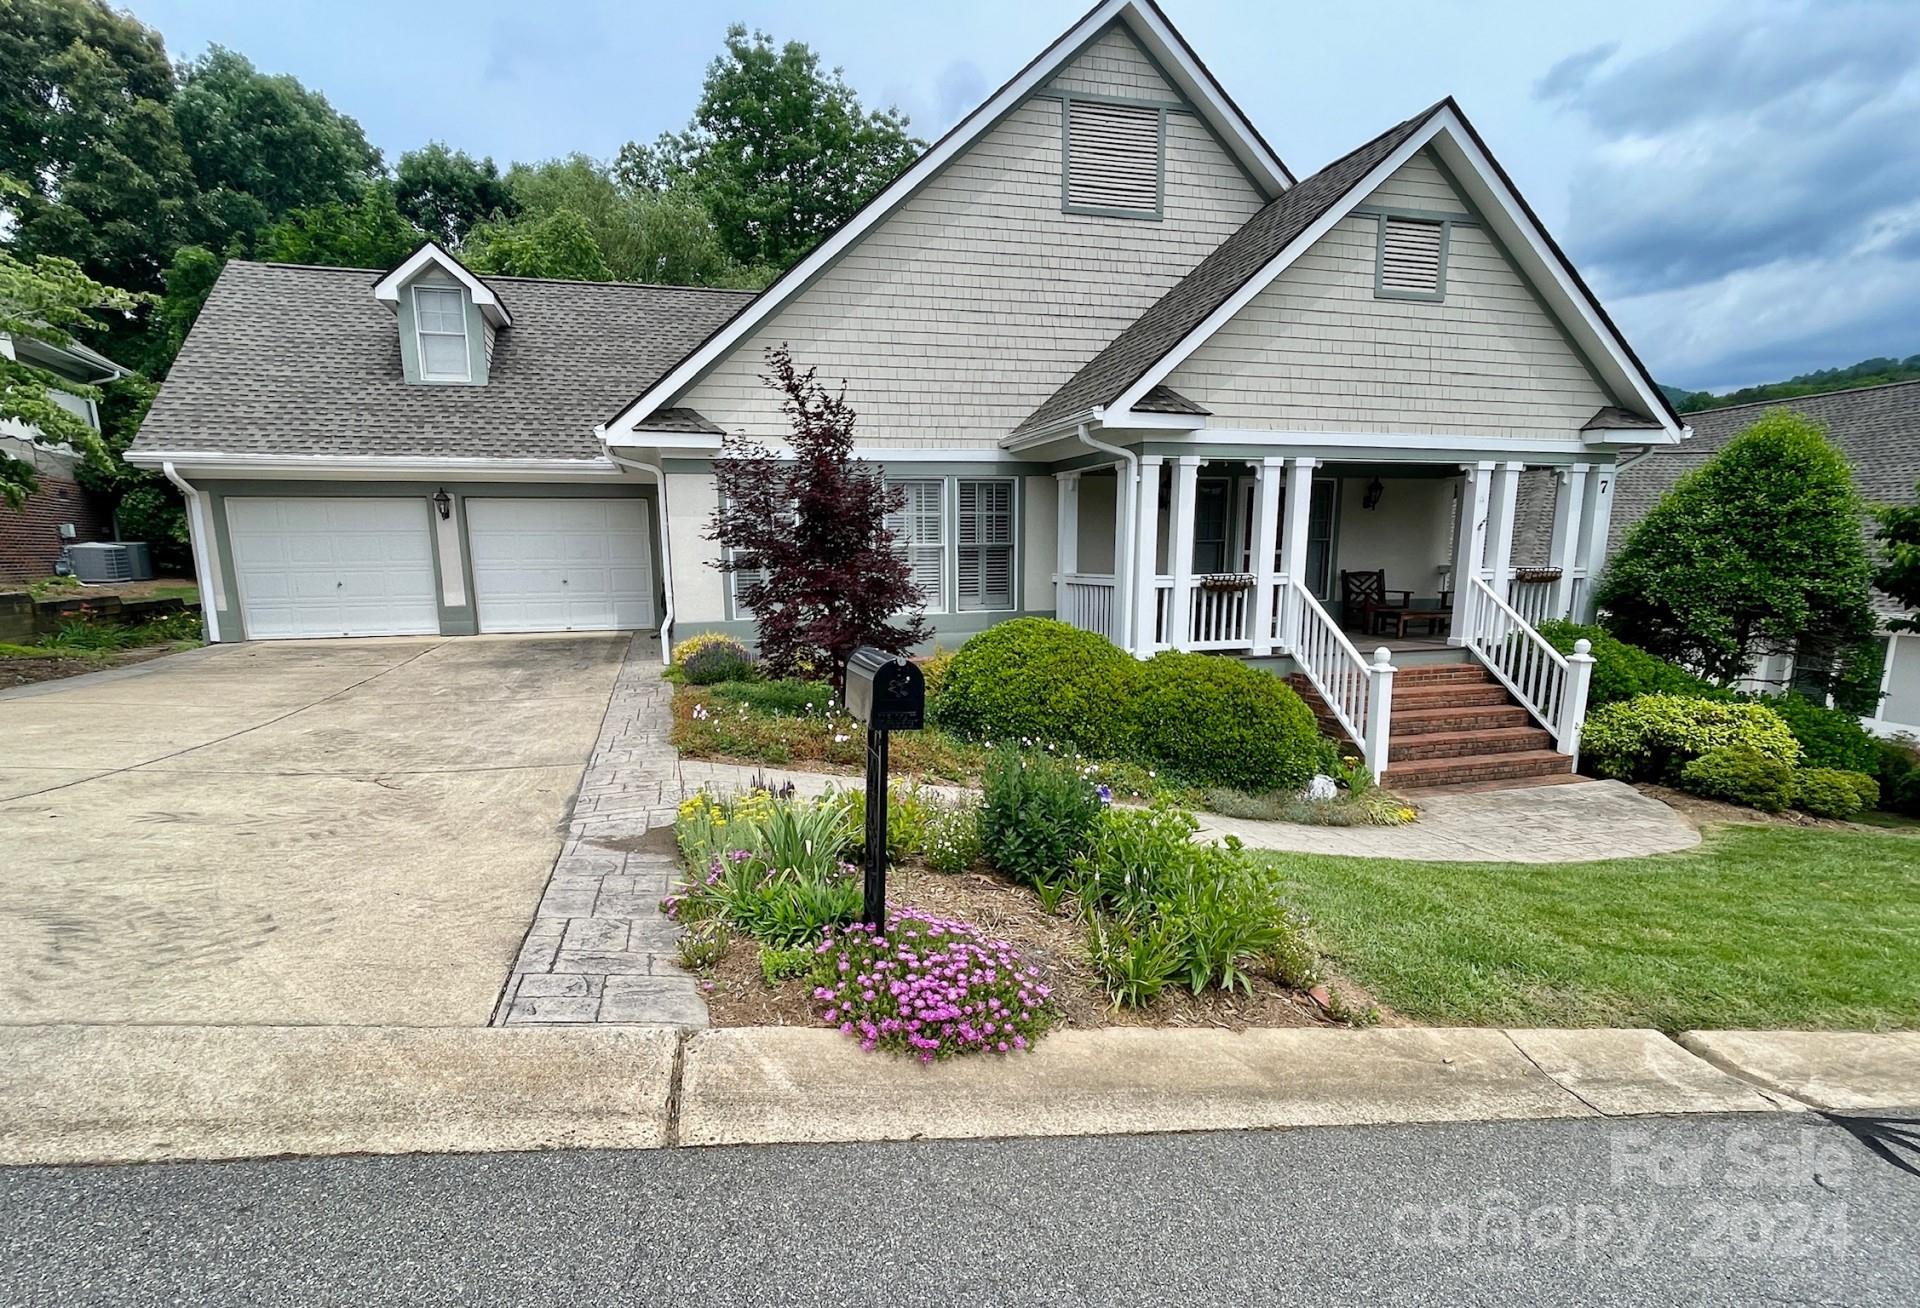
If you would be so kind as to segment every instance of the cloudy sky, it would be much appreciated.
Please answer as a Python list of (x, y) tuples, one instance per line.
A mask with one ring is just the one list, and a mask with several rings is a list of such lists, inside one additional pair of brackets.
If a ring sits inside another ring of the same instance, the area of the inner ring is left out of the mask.
[[(1920, 353), (1920, 0), (1731, 0), (1719, 5), (1680, 0), (1374, 0), (1362, 7), (1309, 0), (1162, 0), (1171, 17), (1295, 171), (1303, 175), (1441, 95), (1453, 93), (1663, 382), (1718, 390), (1875, 356)], [(431, 138), (504, 162), (578, 151), (609, 158), (623, 142), (683, 126), (728, 20), (809, 42), (871, 102), (894, 102), (930, 140), (1082, 14), (1083, 0), (848, 0), (527, 4), (522, 0), (472, 0), (453, 8), (373, 0), (123, 0), (185, 57), (216, 41), (244, 52), (266, 70), (292, 72), (360, 120), (389, 158)]]

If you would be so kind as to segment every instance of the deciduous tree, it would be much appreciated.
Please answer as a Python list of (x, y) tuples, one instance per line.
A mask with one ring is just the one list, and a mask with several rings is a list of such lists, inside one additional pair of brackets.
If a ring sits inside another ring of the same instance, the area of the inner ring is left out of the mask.
[(463, 261), (476, 272), (531, 277), (608, 281), (613, 277), (586, 221), (570, 209), (560, 209), (538, 217), (528, 217), (511, 224), (482, 224), (474, 228), (462, 253)]
[(793, 458), (781, 459), (755, 440), (729, 436), (713, 466), (721, 499), (706, 535), (722, 547), (719, 568), (742, 575), (738, 600), (754, 613), (762, 662), (774, 676), (825, 675), (843, 689), (847, 658), (861, 644), (901, 653), (930, 636), (921, 595), (886, 520), (904, 504), (904, 491), (886, 486), (881, 468), (852, 456), (856, 416), (843, 397), (820, 384), (813, 370), (799, 371), (785, 345), (769, 350), (766, 383), (778, 392), (792, 430)]
[(1690, 667), (1724, 686), (1747, 674), (1760, 657), (1793, 654), (1797, 686), (1833, 694), (1839, 706), (1865, 712), (1877, 695), (1877, 678), (1871, 678), (1873, 619), (1863, 527), (1865, 509), (1854, 489), (1850, 467), (1817, 424), (1785, 409), (1769, 411), (1698, 470), (1682, 478), (1629, 535), (1595, 592), (1606, 626), (1623, 640)]
[[(1888, 506), (1877, 509), (1878, 527), (1877, 538), (1881, 553), (1880, 565), (1875, 576), (1875, 584), (1907, 611), (1905, 615), (1888, 624), (1898, 630), (1920, 631), (1920, 505)], [(1916, 498), (1920, 500), (1920, 484), (1916, 484)]]
[(463, 151), (454, 150), (438, 141), (402, 154), (395, 170), (394, 193), (400, 212), (444, 246), (457, 248), (474, 225), (484, 221), (510, 220), (519, 212), (518, 200), (490, 157), (476, 160)]

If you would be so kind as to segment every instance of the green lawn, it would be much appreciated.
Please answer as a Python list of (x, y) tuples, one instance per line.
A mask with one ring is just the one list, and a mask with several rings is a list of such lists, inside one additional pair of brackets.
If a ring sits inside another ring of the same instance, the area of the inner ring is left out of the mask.
[(1434, 1024), (1725, 1028), (1879, 1029), (1920, 1026), (1920, 840), (1911, 835), (1732, 825), (1713, 827), (1696, 851), (1649, 858), (1569, 865), (1467, 864), (1277, 855), (1271, 862), (1311, 921), (1315, 941), (1338, 968), (1409, 1018)]

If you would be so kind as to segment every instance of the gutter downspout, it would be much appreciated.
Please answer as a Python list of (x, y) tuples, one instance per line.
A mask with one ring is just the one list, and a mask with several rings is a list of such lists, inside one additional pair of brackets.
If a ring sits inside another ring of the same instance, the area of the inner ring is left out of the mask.
[(1139, 456), (1124, 448), (1095, 439), (1089, 432), (1089, 423), (1082, 421), (1076, 425), (1074, 437), (1093, 451), (1113, 455), (1126, 466), (1126, 471), (1120, 479), (1126, 484), (1123, 502), (1117, 507), (1122, 516), (1122, 557), (1115, 560), (1116, 583), (1120, 591), (1119, 624), (1124, 639), (1115, 643), (1138, 656), (1134, 640), (1135, 631), (1134, 612), (1137, 590), (1133, 583), (1134, 560), (1137, 553), (1136, 540), (1139, 529), (1137, 507), (1139, 483)]
[(163, 461), (161, 467), (164, 476), (181, 491), (186, 501), (195, 564), (196, 580), (201, 597), (203, 621), (209, 643), (219, 643), (221, 639), (218, 617), (218, 599), (212, 585), (212, 568), (207, 551), (215, 547), (203, 509), (203, 495), (179, 474), (171, 461)]
[(657, 499), (661, 560), (663, 576), (663, 609), (660, 627), (660, 655), (663, 666), (670, 665), (672, 648), (671, 633), (674, 620), (674, 594), (667, 498), (663, 467), (625, 458), (613, 452), (609, 446), (608, 457), (617, 465), (627, 467), (650, 475), (655, 479), (659, 493)]

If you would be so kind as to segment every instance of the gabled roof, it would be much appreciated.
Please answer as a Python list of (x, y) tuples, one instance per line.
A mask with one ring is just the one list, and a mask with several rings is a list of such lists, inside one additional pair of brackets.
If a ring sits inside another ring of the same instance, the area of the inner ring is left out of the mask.
[(1683, 424), (1640, 360), (1492, 156), (1457, 104), (1450, 97), (1395, 126), (1302, 181), (1262, 209), (1027, 418), (1018, 431), (1029, 434), (1083, 415), (1114, 424), (1271, 281), (1419, 150), (1434, 148), (1560, 323), (1622, 402), (1637, 401), (1644, 412), (1622, 409), (1621, 427), (1644, 427), (1677, 441)]
[(406, 259), (375, 282), (373, 292), (377, 300), (390, 306), (397, 305), (400, 290), (431, 264), (440, 267), (463, 285), (486, 317), (495, 327), (510, 327), (513, 322), (511, 313), (492, 288), (436, 243), (428, 240)]
[(500, 277), (492, 281), (516, 306), (516, 326), (498, 337), (485, 386), (420, 386), (404, 381), (394, 317), (367, 293), (371, 270), (230, 261), (222, 272), (131, 448), (144, 461), (209, 453), (235, 456), (369, 458), (605, 459), (592, 427), (639, 379), (655, 378), (749, 299), (740, 291)]
[(701, 342), (669, 372), (648, 385), (600, 428), (609, 442), (618, 443), (622, 433), (635, 430), (655, 409), (667, 407), (776, 311), (963, 152), (1046, 83), (1113, 24), (1120, 23), (1156, 61), (1265, 195), (1279, 195), (1294, 183), (1292, 174), (1152, 0), (1103, 0), (991, 96), (927, 149), (906, 172), (875, 196), (840, 229), (768, 287), (743, 313)]
[[(1679, 446), (1657, 446), (1619, 466), (1615, 486), (1610, 535), (1611, 547), (1617, 549), (1630, 528), (1642, 520), (1684, 475), (1700, 467), (1769, 410), (1784, 407), (1825, 425), (1828, 436), (1851, 463), (1856, 489), (1869, 502), (1920, 504), (1920, 380), (1690, 412), (1685, 416), (1694, 431), (1691, 438)], [(1516, 557), (1528, 562), (1544, 562), (1554, 503), (1550, 476), (1530, 473), (1524, 480), (1517, 512)]]
[[(1037, 428), (1063, 418), (1109, 405), (1136, 383), (1304, 232), (1338, 203), (1441, 107), (1437, 104), (1424, 113), (1395, 126), (1292, 187), (1253, 216), (1022, 422), (1021, 431)], [(1156, 383), (1146, 394), (1164, 389)]]

